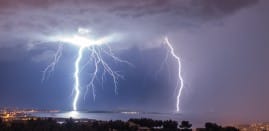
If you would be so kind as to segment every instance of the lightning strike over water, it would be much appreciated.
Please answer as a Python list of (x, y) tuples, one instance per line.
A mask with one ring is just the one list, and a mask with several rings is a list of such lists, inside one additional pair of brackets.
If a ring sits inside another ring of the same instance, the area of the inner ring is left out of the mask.
[(165, 37), (165, 44), (168, 46), (171, 56), (177, 61), (178, 65), (178, 82), (180, 82), (180, 87), (177, 82), (177, 85), (178, 91), (176, 99), (176, 111), (179, 112), (180, 110), (180, 100), (183, 88), (184, 88), (184, 82), (183, 78), (181, 74), (182, 70), (181, 60), (179, 56), (177, 56), (172, 45), (169, 40), (168, 37)]
[[(92, 64), (94, 68), (93, 72), (91, 73), (91, 77), (88, 83), (85, 87), (87, 91), (85, 93), (84, 100), (89, 88), (92, 89), (92, 93), (94, 100), (96, 96), (95, 89), (95, 82), (97, 79), (99, 71), (102, 75), (102, 81), (105, 78), (103, 78), (106, 74), (110, 76), (114, 84), (114, 88), (115, 94), (117, 94), (118, 86), (118, 82), (119, 78), (123, 79), (124, 77), (118, 72), (113, 70), (110, 66), (105, 60), (104, 57), (107, 56), (109, 57), (116, 62), (123, 63), (133, 66), (132, 64), (127, 61), (123, 60), (122, 60), (118, 57), (114, 55), (110, 46), (106, 45), (107, 43), (112, 41), (115, 36), (111, 35), (109, 36), (103, 37), (97, 40), (91, 39), (86, 35), (84, 35), (89, 33), (88, 29), (83, 29), (82, 31), (81, 27), (78, 31), (79, 35), (67, 36), (61, 36), (53, 37), (52, 40), (54, 41), (58, 41), (62, 43), (69, 44), (79, 47), (78, 55), (75, 62), (75, 66), (74, 79), (75, 81), (73, 90), (75, 93), (73, 100), (73, 110), (77, 112), (77, 105), (80, 95), (80, 91), (82, 87), (81, 84), (80, 77), (80, 73), (87, 65)], [(46, 67), (44, 71), (43, 72), (43, 78), (42, 80), (53, 71), (61, 56), (62, 56), (63, 46), (61, 45), (56, 52), (54, 57), (54, 61)], [(80, 68), (81, 61), (83, 56), (84, 51), (88, 51), (90, 55), (89, 54), (90, 59), (88, 60), (87, 64)], [(103, 67), (101, 68), (98, 67)]]
[(74, 72), (75, 83), (74, 87), (75, 91), (75, 95), (73, 103), (73, 110), (76, 111), (77, 109), (77, 102), (79, 97), (80, 91), (79, 89), (80, 87), (79, 70), (80, 71), (79, 65), (82, 57), (82, 52), (83, 54), (84, 47), (80, 47), (79, 49), (78, 56), (75, 63), (75, 74)]

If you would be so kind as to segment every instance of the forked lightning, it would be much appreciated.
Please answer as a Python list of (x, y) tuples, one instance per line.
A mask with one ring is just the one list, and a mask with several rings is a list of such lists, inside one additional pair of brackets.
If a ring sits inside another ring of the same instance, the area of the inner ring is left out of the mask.
[[(96, 83), (98, 73), (101, 72), (102, 76), (102, 81), (105, 74), (109, 75), (112, 79), (114, 83), (114, 89), (116, 94), (117, 92), (118, 85), (118, 80), (119, 78), (123, 78), (123, 76), (118, 73), (119, 72), (113, 70), (108, 63), (104, 60), (104, 56), (108, 56), (117, 62), (124, 63), (131, 65), (128, 61), (122, 60), (113, 54), (113, 53), (110, 47), (106, 44), (112, 41), (114, 37), (113, 35), (94, 40), (95, 39), (90, 39), (88, 35), (89, 31), (86, 29), (79, 29), (78, 34), (71, 36), (57, 36), (52, 38), (53, 40), (61, 42), (61, 43), (74, 45), (78, 47), (78, 54), (74, 65), (75, 65), (74, 79), (75, 81), (73, 90), (75, 93), (73, 100), (73, 110), (75, 111), (78, 109), (77, 106), (78, 101), (81, 93), (80, 92), (81, 88), (80, 73), (83, 70), (80, 67), (81, 61), (83, 57), (83, 54), (86, 50), (89, 54), (89, 58), (87, 63), (90, 64), (92, 63), (95, 69), (93, 71), (90, 79), (88, 83), (85, 87), (88, 90), (90, 87), (92, 90), (94, 100), (96, 95), (95, 92), (95, 81)], [(55, 67), (59, 60), (62, 54), (63, 49), (63, 45), (61, 45), (56, 52), (56, 53), (54, 57), (54, 61), (45, 68), (43, 72), (43, 77), (42, 81), (46, 79), (55, 68)], [(83, 30), (83, 32), (80, 31)]]
[[(177, 71), (178, 69), (177, 74), (178, 80), (177, 86), (178, 90), (176, 100), (176, 111), (179, 112), (180, 110), (180, 100), (182, 93), (182, 91), (184, 87), (184, 82), (181, 72), (182, 74), (182, 66), (180, 57), (176, 55), (175, 50), (174, 52), (174, 48), (170, 42), (168, 38), (169, 37), (165, 37), (165, 43), (167, 46), (171, 55), (177, 62), (178, 66)], [(179, 86), (178, 84), (179, 82), (180, 84)]]

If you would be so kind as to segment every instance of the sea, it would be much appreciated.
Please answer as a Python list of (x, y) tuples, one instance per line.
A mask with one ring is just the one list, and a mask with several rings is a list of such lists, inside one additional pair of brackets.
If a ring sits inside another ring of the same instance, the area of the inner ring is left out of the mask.
[(194, 127), (204, 127), (205, 122), (217, 122), (216, 120), (212, 119), (206, 119), (205, 120), (203, 116), (195, 116), (178, 113), (159, 113), (139, 112), (118, 112), (98, 111), (92, 112), (86, 111), (62, 111), (58, 112), (40, 112), (32, 113), (31, 115), (35, 117), (48, 118), (48, 117), (53, 118), (69, 118), (81, 120), (100, 120), (105, 121), (114, 120), (118, 120), (127, 121), (132, 118), (150, 118), (154, 120), (172, 120), (176, 121), (180, 123), (181, 121), (186, 120), (190, 122), (193, 126)]

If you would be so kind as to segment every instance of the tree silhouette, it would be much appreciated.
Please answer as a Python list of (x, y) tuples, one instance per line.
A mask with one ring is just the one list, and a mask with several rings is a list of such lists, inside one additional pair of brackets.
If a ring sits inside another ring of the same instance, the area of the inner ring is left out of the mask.
[(70, 119), (66, 119), (65, 124), (63, 125), (66, 131), (67, 130), (75, 130), (76, 124), (72, 118), (68, 118)]
[(4, 127), (3, 126), (3, 122), (1, 117), (0, 120), (0, 129), (1, 131)]
[(120, 131), (123, 130), (128, 130), (129, 128), (129, 127), (128, 123), (126, 123), (120, 120), (115, 120), (117, 121), (109, 121), (109, 123), (108, 123), (110, 128), (115, 129)]
[(178, 130), (177, 127), (178, 127), (178, 123), (176, 121), (168, 120), (166, 121), (164, 121), (163, 124), (163, 129), (165, 130), (174, 131)]
[[(178, 129), (178, 123), (177, 121), (169, 120), (164, 121), (145, 118), (137, 119), (131, 119), (127, 122), (119, 120), (113, 121), (99, 121), (95, 120), (83, 121), (74, 121), (71, 117), (70, 119), (66, 119), (64, 123), (62, 124), (57, 123), (57, 119), (51, 118), (40, 118), (36, 120), (32, 119), (27, 121), (7, 121), (9, 122), (3, 121), (0, 117), (0, 131), (114, 131), (112, 130), (119, 131), (136, 131), (141, 129), (142, 131), (144, 128), (141, 127), (146, 127), (145, 129), (149, 129), (153, 131), (155, 130), (162, 131), (192, 131), (191, 126), (192, 128), (192, 124), (188, 121), (182, 121)], [(205, 128), (201, 128), (201, 131), (240, 131), (234, 127), (222, 127), (214, 123), (209, 123), (209, 122), (205, 124)]]
[(225, 127), (225, 129), (224, 127), (225, 131), (238, 131), (240, 130), (234, 127)]
[(206, 131), (221, 131), (222, 127), (214, 123), (207, 122), (206, 124), (205, 122), (205, 125)]
[(138, 125), (143, 127), (147, 127), (153, 130), (156, 128), (162, 128), (163, 124), (163, 121), (159, 120), (155, 120), (148, 118), (142, 118), (138, 119), (136, 118), (132, 118), (127, 121), (130, 122), (131, 122)]
[(192, 124), (189, 123), (189, 121), (182, 121), (180, 126), (181, 130), (182, 131), (191, 131), (192, 129), (191, 130)]

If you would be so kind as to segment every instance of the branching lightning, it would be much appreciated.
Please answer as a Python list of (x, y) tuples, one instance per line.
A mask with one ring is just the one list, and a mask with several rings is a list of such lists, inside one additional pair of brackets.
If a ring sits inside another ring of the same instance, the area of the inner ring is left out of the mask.
[(77, 102), (79, 97), (80, 91), (80, 84), (79, 73), (80, 69), (79, 66), (82, 56), (82, 52), (83, 54), (84, 47), (80, 47), (79, 50), (77, 58), (75, 64), (75, 70), (74, 75), (75, 83), (74, 87), (75, 91), (75, 96), (73, 102), (73, 110), (76, 111), (77, 109)]
[(58, 47), (58, 48), (55, 54), (54, 55), (53, 62), (51, 63), (43, 70), (42, 81), (43, 82), (45, 81), (47, 77), (49, 77), (54, 70), (56, 65), (61, 57), (62, 56), (63, 46), (61, 43)]
[[(178, 70), (177, 74), (178, 80), (177, 86), (178, 90), (176, 102), (176, 111), (179, 112), (180, 110), (180, 100), (183, 88), (184, 88), (184, 82), (183, 78), (181, 74), (182, 70), (181, 60), (179, 56), (177, 56), (172, 45), (169, 40), (168, 37), (165, 37), (165, 43), (169, 49), (169, 51), (171, 55), (177, 62), (178, 66)], [(179, 82), (180, 84), (180, 85), (178, 84)]]
[[(104, 57), (107, 56), (111, 58), (114, 62), (129, 64), (127, 65), (134, 66), (127, 61), (121, 59), (114, 54), (111, 49), (106, 43), (110, 42), (113, 38), (113, 36), (109, 36), (105, 37), (95, 40), (90, 38), (84, 34), (90, 32), (86, 29), (83, 29), (83, 34), (78, 34), (71, 36), (61, 36), (53, 37), (53, 40), (61, 42), (54, 56), (53, 60), (43, 71), (42, 82), (49, 77), (52, 72), (54, 71), (55, 67), (60, 59), (62, 55), (63, 49), (63, 44), (70, 44), (75, 46), (79, 48), (77, 56), (75, 63), (74, 80), (74, 84), (73, 91), (75, 92), (72, 105), (74, 111), (78, 110), (77, 105), (81, 93), (80, 93), (82, 86), (81, 87), (80, 72), (89, 64), (93, 65), (93, 70), (89, 80), (85, 87), (87, 91), (85, 92), (84, 99), (87, 94), (88, 90), (91, 89), (94, 100), (96, 98), (95, 83), (98, 77), (98, 74), (101, 74), (102, 85), (104, 78), (107, 74), (111, 78), (114, 84), (114, 91), (116, 95), (118, 92), (118, 80), (124, 78), (118, 71), (114, 71), (110, 66), (105, 60)], [(168, 54), (166, 55), (165, 59), (167, 59), (169, 54), (176, 60), (178, 65), (177, 78), (178, 79), (177, 86), (176, 109), (178, 113), (180, 110), (180, 100), (184, 86), (184, 82), (183, 78), (181, 74), (182, 70), (181, 60), (179, 56), (176, 54), (172, 45), (167, 37), (165, 37), (164, 42), (167, 46), (169, 50)], [(81, 67), (80, 66), (83, 55), (86, 50), (89, 54), (89, 58), (87, 64)], [(80, 29), (78, 33), (81, 33)]]
[[(124, 78), (118, 71), (114, 71), (106, 61), (105, 62), (104, 56), (108, 56), (116, 62), (123, 63), (130, 65), (133, 65), (127, 61), (123, 60), (118, 57), (114, 55), (111, 49), (108, 45), (104, 45), (109, 42), (113, 39), (113, 35), (105, 37), (95, 40), (91, 39), (87, 36), (84, 35), (90, 32), (86, 29), (83, 29), (83, 32), (81, 32), (82, 28), (78, 30), (79, 34), (78, 35), (68, 36), (70, 37), (65, 36), (61, 36), (53, 37), (53, 40), (59, 41), (60, 42), (77, 46), (79, 49), (77, 57), (75, 63), (75, 67), (74, 78), (75, 82), (74, 85), (73, 90), (75, 93), (73, 100), (73, 110), (76, 111), (77, 109), (77, 105), (80, 95), (81, 86), (80, 82), (80, 73), (87, 65), (92, 64), (94, 68), (92, 73), (91, 71), (91, 77), (88, 83), (85, 87), (87, 91), (86, 92), (84, 98), (85, 100), (85, 97), (89, 89), (93, 90), (92, 91), (93, 98), (95, 99), (96, 95), (95, 90), (95, 82), (97, 79), (99, 71), (102, 75), (102, 80), (104, 80), (104, 76), (106, 75), (110, 76), (113, 81), (114, 85), (114, 90), (117, 95), (118, 85), (118, 80)], [(43, 76), (42, 80), (44, 80), (54, 69), (59, 60), (62, 55), (63, 48), (61, 44), (56, 52), (54, 58), (53, 62), (46, 67), (43, 72)], [(89, 58), (87, 64), (81, 67), (80, 69), (80, 64), (83, 57), (83, 53), (86, 51), (90, 52), (89, 53)]]

